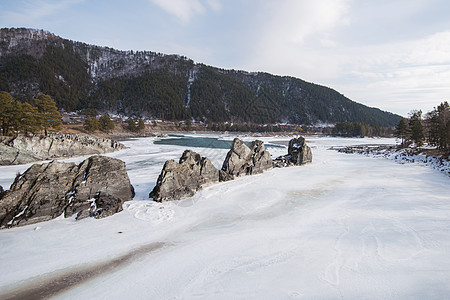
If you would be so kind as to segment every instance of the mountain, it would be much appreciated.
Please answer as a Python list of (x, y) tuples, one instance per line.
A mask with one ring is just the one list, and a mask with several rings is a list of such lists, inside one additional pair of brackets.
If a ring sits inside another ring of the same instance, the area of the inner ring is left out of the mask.
[(129, 115), (144, 116), (162, 119), (182, 120), (192, 118), (197, 120), (266, 123), (286, 122), (298, 124), (332, 123), (349, 121), (360, 122), (381, 126), (392, 126), (398, 123), (400, 116), (356, 103), (330, 88), (310, 83), (294, 77), (272, 75), (267, 73), (226, 70), (195, 63), (186, 57), (178, 55), (168, 55), (147, 51), (123, 51), (67, 40), (42, 30), (20, 28), (0, 29), (0, 90), (7, 91), (20, 101), (31, 101), (40, 93), (50, 94), (55, 100), (59, 108), (70, 110), (89, 108)]

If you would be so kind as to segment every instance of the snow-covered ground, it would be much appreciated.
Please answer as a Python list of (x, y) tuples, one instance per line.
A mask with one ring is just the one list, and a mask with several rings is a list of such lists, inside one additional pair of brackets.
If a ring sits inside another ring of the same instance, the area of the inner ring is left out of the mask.
[[(60, 290), (57, 299), (350, 299), (442, 299), (450, 297), (450, 178), (439, 171), (415, 164), (400, 164), (381, 158), (376, 159), (358, 155), (349, 155), (327, 150), (331, 146), (353, 145), (357, 143), (395, 143), (393, 139), (308, 138), (307, 142), (313, 149), (313, 163), (305, 166), (273, 170), (265, 173), (211, 186), (190, 198), (161, 204), (148, 201), (148, 196), (166, 159), (178, 159), (185, 147), (152, 144), (153, 138), (126, 141), (130, 148), (109, 155), (124, 160), (137, 193), (135, 200), (126, 203), (123, 212), (101, 220), (87, 219), (82, 220), (62, 219), (0, 231), (0, 297), (15, 290), (30, 291), (20, 296), (48, 295)], [(0, 184), (8, 188), (17, 172), (25, 170), (26, 166), (0, 167)], [(220, 166), (228, 150), (193, 148), (212, 160), (216, 167)], [(287, 149), (269, 148), (274, 157), (285, 153)], [(262, 138), (267, 143), (288, 138)]]
[[(378, 145), (366, 145), (364, 146), (360, 145), (355, 147), (342, 147), (349, 150), (347, 151), (365, 155), (371, 157), (377, 158), (382, 157), (395, 161), (399, 163), (414, 163), (433, 168), (442, 172), (450, 176), (450, 161), (444, 158), (440, 155), (437, 156), (420, 153), (420, 150), (415, 148), (389, 149), (385, 147)], [(391, 145), (388, 146), (391, 148)]]

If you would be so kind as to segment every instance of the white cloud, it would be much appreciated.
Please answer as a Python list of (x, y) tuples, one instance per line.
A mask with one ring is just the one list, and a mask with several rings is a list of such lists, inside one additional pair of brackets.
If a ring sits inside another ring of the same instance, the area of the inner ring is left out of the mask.
[(191, 20), (195, 16), (204, 14), (208, 8), (214, 11), (219, 11), (221, 8), (221, 4), (219, 0), (207, 0), (203, 2), (199, 0), (149, 0), (170, 14), (173, 15), (185, 23)]
[(271, 2), (267, 4), (267, 11), (270, 13), (266, 28), (267, 35), (271, 38), (276, 38), (279, 42), (304, 43), (305, 39), (313, 35), (320, 34), (325, 34), (336, 26), (348, 23), (348, 19), (345, 17), (348, 7), (349, 0), (318, 0), (314, 1), (304, 0), (285, 0), (283, 1)]
[(412, 109), (430, 110), (442, 101), (447, 100), (450, 96), (450, 31), (444, 31), (420, 39), (376, 46), (366, 46), (349, 49), (342, 49), (346, 54), (339, 68), (340, 77), (345, 79), (335, 79), (333, 86), (341, 91), (345, 91), (346, 95), (356, 101), (361, 101), (368, 105), (380, 107), (405, 115)]
[(327, 52), (339, 46), (339, 42), (334, 37), (335, 28), (346, 27), (350, 22), (347, 16), (350, 0), (318, 0), (314, 1), (304, 0), (284, 0), (275, 2), (271, 1), (265, 1), (259, 22), (261, 26), (260, 32), (256, 33), (260, 37), (245, 67), (254, 70), (262, 70), (279, 74), (296, 76), (312, 81), (322, 81), (337, 74), (338, 61), (323, 59)]

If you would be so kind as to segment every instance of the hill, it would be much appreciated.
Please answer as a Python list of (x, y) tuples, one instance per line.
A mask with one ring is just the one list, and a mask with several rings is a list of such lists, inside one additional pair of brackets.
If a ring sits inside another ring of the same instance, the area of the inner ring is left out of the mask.
[(193, 119), (216, 122), (224, 121), (262, 123), (287, 122), (297, 124), (305, 124), (347, 122), (360, 122), (380, 126), (392, 126), (398, 123), (400, 116), (363, 105), (352, 101), (333, 89), (307, 82), (297, 78), (257, 72), (252, 73), (234, 70), (226, 70), (195, 63), (186, 57), (178, 55), (168, 55), (147, 51), (123, 51), (67, 40), (42, 30), (20, 28), (0, 29), (0, 90), (10, 92), (16, 100), (31, 102), (38, 94), (45, 93), (51, 95), (57, 103), (58, 107), (69, 111), (90, 108), (133, 116), (143, 116), (160, 119), (175, 120)]

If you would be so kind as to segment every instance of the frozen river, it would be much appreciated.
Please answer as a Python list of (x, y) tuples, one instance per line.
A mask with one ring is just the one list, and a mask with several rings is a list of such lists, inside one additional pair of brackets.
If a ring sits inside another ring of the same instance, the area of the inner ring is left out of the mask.
[[(154, 144), (152, 138), (125, 141), (130, 148), (108, 155), (124, 160), (136, 192), (135, 200), (125, 203), (123, 212), (101, 220), (86, 219), (79, 221), (63, 219), (0, 231), (0, 298), (16, 295), (16, 299), (55, 295), (57, 299), (442, 299), (450, 297), (450, 177), (433, 169), (413, 164), (399, 164), (386, 159), (344, 154), (328, 150), (329, 147), (365, 143), (394, 143), (394, 139), (363, 139), (307, 138), (313, 152), (313, 163), (305, 166), (271, 170), (265, 173), (211, 186), (190, 198), (161, 204), (149, 201), (148, 194), (152, 189), (166, 159), (178, 159), (186, 146)], [(227, 148), (191, 148), (212, 160), (216, 167), (221, 167)], [(24, 171), (26, 166), (0, 167), (0, 186), (9, 187), (17, 171)], [(269, 147), (274, 157), (286, 153), (287, 148)], [(268, 144), (288, 138), (262, 138)]]

